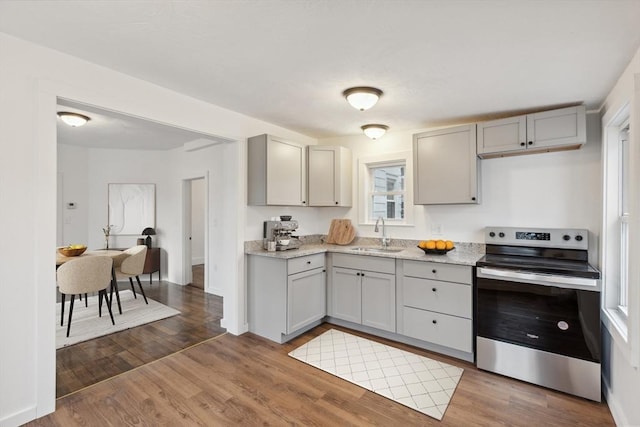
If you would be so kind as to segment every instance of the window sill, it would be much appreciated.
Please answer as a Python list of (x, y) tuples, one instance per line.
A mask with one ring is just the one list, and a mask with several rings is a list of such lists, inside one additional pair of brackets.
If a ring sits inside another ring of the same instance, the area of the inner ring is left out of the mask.
[(605, 328), (628, 362), (629, 362), (633, 365), (631, 358), (631, 347), (629, 343), (627, 323), (626, 317), (619, 312), (617, 308), (604, 308), (602, 311), (602, 322)]

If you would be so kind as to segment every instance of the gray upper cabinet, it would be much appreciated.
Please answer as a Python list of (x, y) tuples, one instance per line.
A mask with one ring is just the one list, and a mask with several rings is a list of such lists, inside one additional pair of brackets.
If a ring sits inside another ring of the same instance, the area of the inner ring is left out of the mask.
[(566, 149), (577, 148), (586, 143), (586, 114), (584, 106), (577, 106), (484, 122), (478, 124), (477, 147), (478, 155), (482, 158), (487, 158), (530, 153), (562, 150)]
[(308, 206), (335, 206), (348, 207), (352, 206), (352, 158), (351, 151), (345, 147), (316, 145), (307, 147), (308, 151)]
[(269, 135), (263, 134), (248, 139), (248, 205), (307, 206), (306, 193), (306, 152), (305, 145)]
[(414, 187), (414, 204), (472, 204), (479, 203), (478, 190), (478, 171), (476, 147), (476, 125), (472, 124), (425, 132), (413, 135)]

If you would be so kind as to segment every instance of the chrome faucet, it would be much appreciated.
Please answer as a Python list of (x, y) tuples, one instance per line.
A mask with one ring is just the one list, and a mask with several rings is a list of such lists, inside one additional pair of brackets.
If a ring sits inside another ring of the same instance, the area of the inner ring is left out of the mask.
[(376, 221), (375, 225), (374, 232), (379, 232), (379, 228), (378, 225), (381, 220), (382, 222), (382, 235), (381, 240), (382, 246), (383, 248), (387, 248), (390, 240), (386, 235), (385, 223), (384, 219), (381, 215)]

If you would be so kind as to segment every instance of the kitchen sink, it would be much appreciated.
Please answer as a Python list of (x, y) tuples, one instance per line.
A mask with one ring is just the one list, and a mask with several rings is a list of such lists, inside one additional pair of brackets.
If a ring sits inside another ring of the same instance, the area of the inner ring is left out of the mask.
[(404, 250), (404, 248), (393, 248), (373, 247), (355, 247), (350, 249), (353, 251), (358, 252), (363, 252), (384, 253), (395, 253), (400, 252)]

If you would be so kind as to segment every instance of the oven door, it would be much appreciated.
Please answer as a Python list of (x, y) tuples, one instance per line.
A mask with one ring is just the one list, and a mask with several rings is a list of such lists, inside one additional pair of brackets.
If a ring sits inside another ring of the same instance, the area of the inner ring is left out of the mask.
[(583, 288), (596, 290), (573, 289), (564, 284), (556, 286), (550, 281), (533, 280), (529, 274), (529, 280), (517, 277), (524, 273), (490, 268), (477, 268), (477, 301), (476, 308), (477, 336), (593, 362), (600, 363), (600, 293), (597, 286), (578, 286)]

